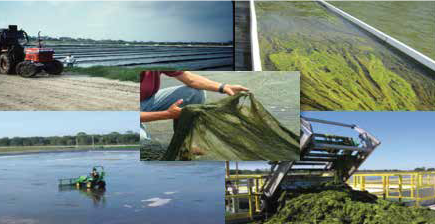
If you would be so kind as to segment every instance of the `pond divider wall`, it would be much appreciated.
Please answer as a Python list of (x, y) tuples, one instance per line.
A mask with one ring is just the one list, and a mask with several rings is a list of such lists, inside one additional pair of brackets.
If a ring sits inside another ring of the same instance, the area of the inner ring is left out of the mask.
[(318, 0), (318, 2), (328, 9), (366, 31), (372, 34), (376, 37), (385, 42), (394, 48), (398, 49), (400, 51), (433, 71), (435, 71), (435, 61), (410, 47), (405, 44), (367, 24), (345, 12), (339, 9), (331, 4), (326, 2), (323, 0)]
[(250, 7), (251, 27), (251, 43), (252, 61), (252, 65), (253, 71), (262, 71), (262, 65), (261, 61), (259, 44), (257, 26), (257, 20), (255, 8), (254, 0), (250, 0)]

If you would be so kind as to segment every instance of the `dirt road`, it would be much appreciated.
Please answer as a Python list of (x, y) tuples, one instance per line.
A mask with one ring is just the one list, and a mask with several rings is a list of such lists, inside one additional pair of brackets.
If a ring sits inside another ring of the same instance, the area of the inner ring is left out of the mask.
[(24, 78), (14, 75), (0, 75), (0, 110), (97, 110), (131, 110), (139, 111), (139, 83), (119, 81), (96, 77), (91, 77), (83, 75), (71, 74), (66, 73), (61, 76), (39, 76), (35, 78)]

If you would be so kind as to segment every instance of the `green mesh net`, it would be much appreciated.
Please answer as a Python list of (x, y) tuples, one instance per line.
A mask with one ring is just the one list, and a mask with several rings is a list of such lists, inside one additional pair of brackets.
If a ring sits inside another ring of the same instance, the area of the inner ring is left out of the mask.
[(274, 160), (300, 160), (299, 137), (283, 126), (256, 100), (252, 93), (239, 93), (239, 94), (225, 98), (217, 102), (203, 105), (189, 105), (183, 108), (182, 112), (179, 119), (176, 130), (170, 144), (162, 160)]

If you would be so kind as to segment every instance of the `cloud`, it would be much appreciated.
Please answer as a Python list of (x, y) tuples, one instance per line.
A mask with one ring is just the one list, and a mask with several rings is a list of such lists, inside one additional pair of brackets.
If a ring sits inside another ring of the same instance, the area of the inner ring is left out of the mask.
[[(57, 37), (64, 36), (80, 37), (98, 39), (110, 39), (168, 41), (225, 41), (232, 40), (233, 24), (232, 6), (231, 2), (182, 2), (174, 1), (116, 2), (68, 2), (51, 1), (47, 2), (0, 2), (0, 8), (8, 8), (0, 16), (0, 26), (6, 26), (13, 23), (27, 30), (30, 35), (34, 35), (41, 29), (43, 34)], [(42, 12), (35, 21), (34, 17), (34, 11)]]

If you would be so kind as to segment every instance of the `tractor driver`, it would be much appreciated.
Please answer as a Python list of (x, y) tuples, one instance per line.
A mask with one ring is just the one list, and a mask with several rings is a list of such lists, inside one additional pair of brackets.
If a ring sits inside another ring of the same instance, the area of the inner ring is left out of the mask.
[[(216, 82), (188, 71), (143, 71), (140, 75), (140, 106), (141, 112), (140, 116), (141, 128), (141, 136), (145, 135), (145, 140), (150, 140), (149, 135), (146, 131), (145, 126), (142, 122), (148, 122), (160, 120), (174, 120), (174, 129), (176, 126), (176, 122), (181, 112), (181, 107), (191, 104), (201, 104), (205, 102), (205, 90), (223, 93), (230, 95), (234, 95), (242, 91), (249, 91), (248, 89), (240, 85), (232, 85)], [(174, 78), (185, 84), (185, 85), (171, 87), (159, 90), (160, 88), (160, 78), (161, 74)]]
[(95, 180), (99, 178), (99, 174), (96, 169), (97, 168), (93, 168), (91, 175), (91, 177)]

